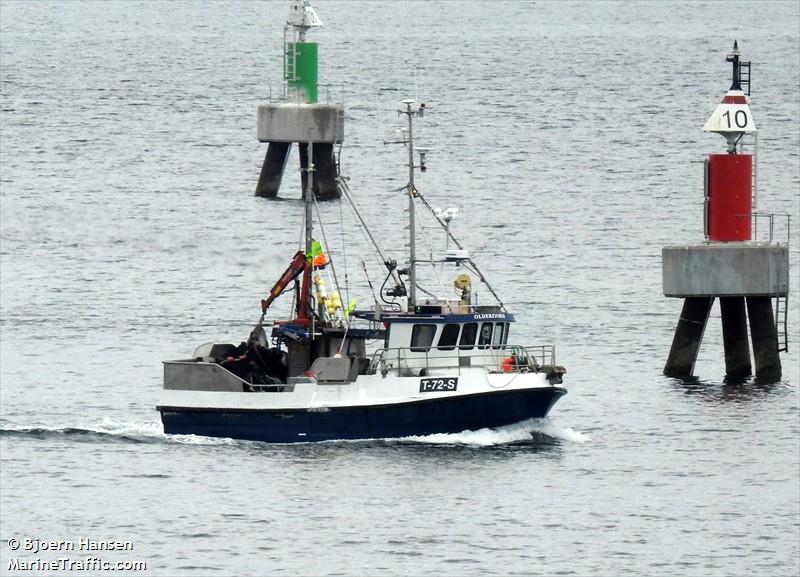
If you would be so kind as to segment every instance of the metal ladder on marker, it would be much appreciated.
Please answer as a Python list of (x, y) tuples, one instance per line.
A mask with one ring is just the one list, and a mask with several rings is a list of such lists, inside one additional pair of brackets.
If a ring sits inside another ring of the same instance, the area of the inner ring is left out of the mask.
[[(776, 302), (775, 307), (775, 318), (776, 330), (783, 324), (783, 331), (777, 330), (778, 334), (778, 352), (788, 352), (788, 302), (790, 274), (790, 265), (788, 259), (785, 267), (778, 271), (778, 292), (775, 298)], [(786, 214), (786, 236), (785, 243), (787, 248), (791, 246), (791, 214)], [(780, 290), (784, 293), (782, 296)]]
[(743, 92), (748, 96), (750, 96), (751, 77), (751, 61), (739, 61), (739, 83)]
[(285, 73), (285, 77), (288, 82), (297, 82), (296, 69), (296, 48), (293, 46), (290, 50), (287, 45), (286, 55), (285, 59), (286, 61), (285, 66), (286, 68)]
[[(779, 352), (788, 352), (788, 284), (789, 270), (781, 270), (779, 273), (779, 280), (781, 287), (786, 292), (783, 295), (779, 294), (775, 296), (775, 323), (777, 331), (778, 342), (777, 344)], [(783, 326), (783, 331), (780, 330), (781, 323)]]
[(738, 142), (738, 150), (740, 154), (744, 153), (746, 149), (751, 149), (752, 159), (752, 165), (751, 184), (752, 188), (751, 205), (752, 212), (755, 212), (758, 208), (757, 182), (758, 166), (758, 132), (748, 133), (742, 135)]
[[(757, 211), (757, 161), (758, 137), (757, 133), (743, 134), (738, 144), (740, 153), (746, 148), (751, 148), (753, 157), (752, 172), (752, 193), (751, 206), (753, 211)], [(741, 61), (739, 64), (739, 83), (742, 91), (749, 97), (751, 93), (751, 61)]]
[(780, 327), (781, 323), (783, 326), (783, 330), (777, 329), (778, 343), (778, 352), (788, 352), (788, 295), (774, 297), (776, 301), (775, 310), (775, 319), (776, 327)]
[(287, 41), (287, 29), (284, 27), (284, 79), (286, 86), (286, 97), (289, 98), (292, 90), (297, 80), (296, 65), (296, 38), (292, 38), (291, 50), (289, 47), (290, 45)]

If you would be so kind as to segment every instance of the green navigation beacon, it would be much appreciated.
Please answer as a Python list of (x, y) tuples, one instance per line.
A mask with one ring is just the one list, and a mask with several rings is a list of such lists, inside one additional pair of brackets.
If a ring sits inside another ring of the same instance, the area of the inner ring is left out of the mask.
[[(284, 77), (290, 95), (307, 103), (317, 103), (318, 59), (318, 43), (306, 41), (306, 32), (311, 28), (322, 26), (322, 23), (308, 0), (293, 0), (290, 5), (290, 12), (284, 31), (285, 56), (284, 61)], [(287, 42), (287, 35), (291, 30), (293, 39)]]
[(317, 198), (336, 198), (340, 197), (338, 163), (334, 153), (334, 145), (342, 142), (344, 133), (344, 110), (342, 104), (330, 102), (330, 91), (325, 91), (323, 104), (319, 102), (318, 79), (318, 44), (306, 40), (307, 31), (323, 25), (309, 0), (289, 0), (289, 13), (284, 30), (283, 74), (284, 92), (279, 102), (273, 102), (270, 90), (270, 103), (258, 106), (258, 140), (269, 144), (256, 189), (256, 197), (277, 198), (292, 143), (298, 143), (301, 169), (301, 195), (309, 188)]

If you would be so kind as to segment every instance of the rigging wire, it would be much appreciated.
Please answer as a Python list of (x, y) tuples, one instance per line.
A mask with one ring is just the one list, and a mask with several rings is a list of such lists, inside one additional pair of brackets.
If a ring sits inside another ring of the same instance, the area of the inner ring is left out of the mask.
[[(500, 306), (502, 310), (506, 310), (505, 305), (489, 282), (472, 258), (468, 258), (464, 260), (469, 263), (473, 268), (471, 270), (478, 276), (480, 280), (488, 289)], [(445, 230), (449, 237), (454, 243), (458, 249), (463, 250), (463, 246), (461, 244), (445, 224), (441, 218), (437, 216), (433, 208), (421, 193), (417, 192), (417, 196), (428, 209), (437, 221)]]
[(350, 298), (349, 295), (349, 282), (347, 260), (346, 246), (344, 234), (344, 217), (343, 204), (340, 200), (339, 204), (340, 228), (340, 236), (342, 248), (342, 256), (344, 271), (344, 284), (345, 302), (347, 302), (349, 307)]
[(439, 298), (435, 294), (418, 285), (417, 284), (417, 289), (421, 292), (431, 297), (432, 298)]
[(345, 193), (345, 197), (348, 202), (348, 208), (350, 209), (351, 213), (355, 219), (362, 223), (362, 226), (356, 226), (366, 243), (367, 247), (371, 249), (373, 255), (378, 263), (383, 267), (384, 263), (380, 251), (375, 249), (373, 242), (368, 235), (368, 230), (367, 230), (363, 220), (355, 209), (350, 198)]
[[(312, 195), (314, 201), (314, 205), (318, 221), (322, 235), (322, 238), (326, 251), (330, 252), (330, 246), (327, 240), (324, 223), (319, 209), (319, 205), (315, 195)], [(336, 292), (339, 292), (340, 300), (341, 301), (340, 285), (339, 284), (334, 263), (334, 259), (329, 257), (329, 264), (333, 278), (333, 284), (335, 287)], [(330, 296), (334, 296), (332, 292)]]
[[(369, 240), (380, 259), (382, 264), (389, 262), (385, 257), (380, 247), (367, 226), (367, 225), (357, 208), (354, 202), (348, 185), (344, 180), (342, 189), (349, 204), (354, 213), (362, 225), (362, 230), (369, 238)], [(402, 284), (397, 273), (394, 269), (389, 272), (396, 284)]]
[[(298, 246), (301, 247), (300, 250), (305, 250), (304, 235), (305, 237), (305, 220), (303, 217), (300, 224), (300, 232), (298, 240)], [(298, 302), (298, 291), (293, 291), (291, 308), (292, 314), (297, 310)]]
[(367, 270), (366, 261), (362, 259), (362, 265), (368, 285), (372, 294), (375, 303), (377, 307), (380, 307), (380, 304), (376, 295), (374, 289), (371, 279)]
[[(435, 262), (433, 252), (434, 254), (433, 246), (427, 234), (426, 234), (424, 225), (419, 227), (419, 232), (423, 239), (425, 245), (429, 252), (431, 268), (441, 291), (441, 298), (443, 298), (448, 309), (452, 312), (449, 302), (447, 299), (445, 290)], [(424, 291), (417, 283), (417, 288), (429, 295), (433, 296), (433, 298), (438, 298), (427, 291)], [(414, 191), (419, 194), (418, 190)]]

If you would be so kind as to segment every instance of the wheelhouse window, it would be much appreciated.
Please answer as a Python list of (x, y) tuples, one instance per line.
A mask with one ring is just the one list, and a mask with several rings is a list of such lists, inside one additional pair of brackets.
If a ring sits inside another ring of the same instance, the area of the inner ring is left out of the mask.
[(446, 324), (443, 329), (438, 344), (438, 350), (453, 350), (458, 340), (460, 328), (460, 324)]
[(484, 349), (488, 348), (491, 344), (492, 339), (493, 325), (491, 322), (482, 323), (482, 324), (479, 336), (478, 347)]
[(459, 343), (459, 348), (463, 350), (471, 349), (474, 347), (478, 328), (478, 323), (465, 323), (463, 326)]
[(417, 324), (412, 327), (411, 344), (411, 351), (416, 352), (425, 352), (429, 351), (436, 332), (436, 325), (432, 324)]
[(496, 323), (495, 325), (493, 338), (492, 343), (492, 348), (496, 349), (500, 349), (505, 342), (505, 336), (507, 324), (503, 323)]

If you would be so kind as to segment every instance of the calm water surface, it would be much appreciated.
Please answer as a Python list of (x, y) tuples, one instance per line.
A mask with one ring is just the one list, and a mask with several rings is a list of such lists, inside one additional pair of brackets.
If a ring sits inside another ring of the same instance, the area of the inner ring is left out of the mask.
[[(783, 355), (784, 379), (778, 383), (724, 383), (719, 311), (713, 312), (692, 383), (661, 376), (681, 302), (661, 296), (661, 246), (702, 241), (702, 160), (724, 150), (724, 140), (701, 129), (730, 84), (725, 55), (736, 37), (745, 58), (753, 61), (752, 111), (759, 130), (759, 209), (798, 217), (800, 205), (800, 7), (796, 2), (686, 3), (314, 2), (325, 27), (309, 34), (321, 47), (320, 76), (348, 106), (342, 165), (363, 210), (388, 245), (403, 247), (403, 150), (380, 142), (398, 124), (397, 101), (418, 95), (431, 110), (419, 124), (420, 142), (434, 148), (418, 185), (435, 206), (460, 207), (454, 227), (517, 316), (515, 342), (557, 344), (569, 391), (548, 418), (503, 429), (415, 439), (286, 446), (162, 435), (156, 411), (163, 359), (185, 357), (201, 341), (240, 341), (259, 315), (259, 302), (295, 251), (301, 219), (297, 176), (288, 171), (281, 203), (253, 197), (265, 146), (255, 139), (255, 108), (279, 86), (285, 2), (0, 2), (0, 334), (0, 568), (7, 575), (10, 558), (35, 559), (30, 551), (11, 549), (12, 540), (130, 540), (135, 550), (102, 553), (105, 559), (147, 562), (146, 575), (644, 575), (785, 576), (800, 572), (799, 273), (797, 234), (792, 241), (789, 353)], [(369, 299), (359, 260), (379, 272), (347, 210), (334, 201), (321, 207), (333, 237), (345, 237), (351, 289), (365, 302)]]

